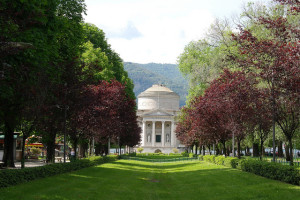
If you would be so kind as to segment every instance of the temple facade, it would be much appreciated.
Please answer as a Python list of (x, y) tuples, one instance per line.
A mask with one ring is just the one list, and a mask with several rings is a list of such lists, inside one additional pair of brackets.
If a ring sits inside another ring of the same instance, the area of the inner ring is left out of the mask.
[(138, 95), (138, 110), (137, 112), (139, 124), (142, 130), (141, 137), (142, 138), (140, 146), (144, 148), (144, 152), (154, 153), (154, 152), (159, 150), (163, 153), (173, 153), (173, 148), (177, 148), (180, 152), (184, 150), (184, 146), (180, 144), (176, 137), (175, 133), (176, 125), (176, 117), (179, 112), (179, 95), (174, 92), (168, 88), (162, 85), (154, 85)]

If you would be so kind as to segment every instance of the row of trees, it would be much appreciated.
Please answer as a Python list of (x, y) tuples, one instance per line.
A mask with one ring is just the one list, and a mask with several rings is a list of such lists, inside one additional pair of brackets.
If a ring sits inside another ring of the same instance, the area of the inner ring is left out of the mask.
[(13, 135), (15, 131), (21, 131), (23, 135), (23, 141), (32, 134), (41, 136), (43, 142), (47, 149), (47, 162), (54, 162), (55, 142), (56, 137), (66, 132), (69, 140), (75, 149), (80, 142), (85, 147), (89, 139), (93, 139), (100, 145), (106, 143), (109, 137), (112, 142), (118, 140), (120, 144), (133, 146), (139, 142), (139, 129), (137, 125), (133, 88), (133, 84), (124, 70), (122, 61), (118, 54), (112, 50), (106, 40), (104, 32), (93, 25), (82, 22), (86, 7), (83, 0), (38, 0), (29, 2), (20, 0), (12, 1), (4, 0), (0, 6), (0, 115), (0, 129), (5, 134), (4, 145), (4, 166), (14, 167), (13, 150)]
[(287, 159), (293, 163), (293, 140), (299, 135), (300, 115), (300, 101), (299, 32), (298, 25), (299, 19), (300, 3), (295, 0), (274, 0), (273, 4), (269, 6), (250, 4), (246, 7), (242, 17), (236, 20), (239, 30), (233, 31), (228, 20), (218, 21), (213, 25), (205, 40), (190, 43), (186, 48), (184, 53), (179, 57), (179, 66), (182, 72), (190, 77), (191, 89), (188, 105), (182, 111), (180, 122), (176, 131), (179, 139), (187, 145), (209, 145), (220, 143), (223, 147), (223, 153), (226, 153), (225, 144), (231, 137), (234, 146), (236, 139), (238, 157), (240, 157), (240, 144), (246, 138), (256, 138), (260, 139), (261, 152), (263, 152), (264, 142), (269, 135), (272, 126), (273, 128), (273, 148), (275, 157), (275, 128), (281, 131), (288, 148), (286, 149)]

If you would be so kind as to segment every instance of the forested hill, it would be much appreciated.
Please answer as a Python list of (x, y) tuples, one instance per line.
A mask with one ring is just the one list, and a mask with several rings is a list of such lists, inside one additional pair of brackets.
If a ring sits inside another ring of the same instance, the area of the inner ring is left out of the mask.
[(156, 63), (142, 64), (127, 62), (125, 62), (124, 65), (125, 70), (128, 72), (128, 76), (133, 80), (134, 84), (134, 92), (137, 97), (141, 92), (142, 92), (150, 87), (154, 84), (163, 84), (175, 92), (180, 96), (180, 106), (186, 105), (185, 104), (188, 88), (188, 81), (184, 79), (180, 72), (175, 64), (158, 64)]

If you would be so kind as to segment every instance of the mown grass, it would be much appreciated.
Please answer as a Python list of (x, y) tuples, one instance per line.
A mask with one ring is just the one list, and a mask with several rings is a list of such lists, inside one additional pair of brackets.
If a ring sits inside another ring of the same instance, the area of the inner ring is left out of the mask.
[(178, 199), (227, 200), (266, 200), (299, 199), (300, 195), (300, 187), (268, 179), (234, 169), (224, 167), (204, 162), (195, 161), (191, 161), (167, 163), (154, 163), (135, 161), (119, 160), (119, 161), (88, 168), (75, 172), (65, 174), (38, 180), (12, 187), (0, 189), (0, 199), (7, 200), (33, 199), (37, 200), (46, 199), (72, 200), (81, 199), (105, 199), (109, 200), (118, 199), (123, 199), (127, 200), (136, 199), (170, 199), (174, 200)]
[(180, 154), (170, 154), (172, 155), (160, 154), (156, 155), (150, 154), (148, 155), (144, 153), (142, 154), (137, 153), (136, 156), (136, 157), (140, 158), (151, 159), (165, 159), (176, 158), (180, 158), (184, 157)]

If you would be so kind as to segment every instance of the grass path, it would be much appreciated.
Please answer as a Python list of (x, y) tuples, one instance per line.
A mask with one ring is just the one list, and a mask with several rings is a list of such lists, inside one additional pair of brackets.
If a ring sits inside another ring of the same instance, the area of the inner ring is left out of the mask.
[(70, 173), (33, 181), (29, 183), (8, 188), (0, 189), (0, 199), (11, 200), (40, 200), (45, 199), (70, 200), (83, 199), (81, 200), (96, 199), (102, 199), (109, 200), (120, 199), (128, 200), (135, 199), (139, 200), (148, 199), (168, 199), (173, 200), (180, 199), (187, 200), (191, 199), (212, 200), (241, 200), (245, 199), (250, 200), (296, 200), (300, 199), (300, 187), (271, 180), (251, 174), (228, 168), (204, 162), (195, 161), (191, 161), (171, 163), (150, 163), (138, 161), (133, 161), (119, 160), (119, 161), (105, 164)]

